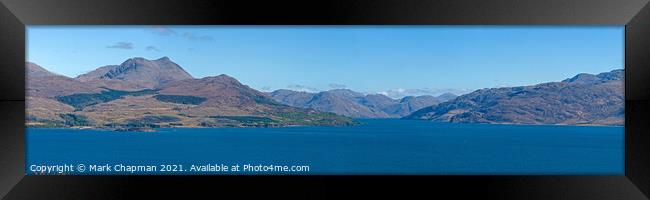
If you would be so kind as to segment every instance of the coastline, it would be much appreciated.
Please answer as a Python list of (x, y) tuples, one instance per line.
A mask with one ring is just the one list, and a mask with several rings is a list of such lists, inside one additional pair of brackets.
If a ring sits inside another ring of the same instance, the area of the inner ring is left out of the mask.
[[(280, 128), (303, 127), (346, 127), (363, 125), (364, 123), (359, 122), (353, 125), (340, 125), (330, 126), (308, 125), (296, 125), (274, 126), (242, 126), (232, 127), (228, 126), (218, 127), (192, 126), (170, 126), (148, 127), (104, 127), (86, 126), (54, 127), (36, 126), (25, 123), (25, 128), (64, 129), (91, 130), (118, 132), (157, 132), (157, 129), (166, 128), (193, 129), (209, 129), (232, 128), (250, 129), (261, 128)], [(613, 128), (626, 127), (623, 125), (589, 124), (536, 124), (514, 123), (475, 123), (453, 122), (442, 122), (426, 120), (407, 119), (391, 118), (354, 118), (357, 120), (373, 120), (377, 119), (384, 120), (389, 120), (393, 119), (398, 120), (408, 120), (426, 122), (432, 122), (444, 124), (456, 124), (479, 125), (498, 125), (521, 126), (551, 126), (574, 127), (615, 127)]]
[(295, 124), (291, 125), (271, 126), (216, 126), (212, 127), (202, 126), (169, 126), (147, 127), (107, 127), (85, 126), (68, 126), (70, 127), (62, 126), (38, 126), (30, 125), (26, 123), (24, 128), (43, 129), (59, 129), (82, 130), (94, 130), (99, 131), (122, 132), (156, 132), (157, 129), (164, 129), (168, 128), (179, 129), (209, 129), (232, 128), (243, 129), (266, 128), (280, 128), (303, 127), (346, 127), (362, 125), (364, 123), (360, 123), (356, 123), (351, 125), (303, 125)]

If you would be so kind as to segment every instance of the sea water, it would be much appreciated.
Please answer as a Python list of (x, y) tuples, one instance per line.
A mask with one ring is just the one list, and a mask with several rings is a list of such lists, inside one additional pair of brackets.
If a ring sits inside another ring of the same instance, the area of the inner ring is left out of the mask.
[[(94, 130), (27, 128), (26, 174), (236, 174), (510, 174), (514, 175), (533, 174), (557, 174), (622, 175), (624, 171), (624, 127), (588, 126), (466, 124), (394, 119), (359, 119), (362, 125), (341, 127), (320, 127), (314, 126), (271, 128), (165, 128), (152, 132), (118, 132)], [(45, 171), (51, 167), (70, 167), (67, 171)]]

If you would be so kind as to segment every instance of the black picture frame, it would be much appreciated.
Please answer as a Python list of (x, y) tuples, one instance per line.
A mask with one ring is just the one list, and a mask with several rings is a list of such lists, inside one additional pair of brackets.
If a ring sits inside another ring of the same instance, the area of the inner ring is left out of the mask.
[[(454, 199), (468, 196), (491, 199), (645, 199), (650, 193), (650, 121), (650, 56), (650, 7), (647, 0), (493, 0), (487, 1), (465, 0), (419, 0), (403, 1), (381, 0), (327, 0), (290, 2), (282, 1), (250, 1), (216, 0), (211, 1), (145, 0), (136, 1), (120, 0), (0, 0), (0, 124), (0, 196), (4, 199), (120, 199), (166, 197), (179, 197), (185, 199), (189, 196), (234, 194), (241, 197), (274, 195), (304, 198), (350, 197), (341, 192), (354, 192), (358, 197), (396, 195), (425, 195), (431, 197), (454, 194)], [(625, 25), (625, 176), (280, 176), (32, 176), (25, 176), (25, 140), (24, 135), (25, 89), (25, 25), (213, 25), (423, 25), (439, 24), (484, 25)]]

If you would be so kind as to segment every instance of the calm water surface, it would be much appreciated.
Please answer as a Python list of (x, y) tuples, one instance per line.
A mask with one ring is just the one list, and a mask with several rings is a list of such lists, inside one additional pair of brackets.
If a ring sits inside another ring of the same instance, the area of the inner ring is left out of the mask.
[[(238, 165), (266, 165), (309, 166), (309, 172), (256, 172), (263, 174), (564, 174), (623, 174), (624, 164), (624, 127), (546, 126), (439, 123), (422, 121), (391, 119), (360, 119), (363, 125), (346, 127), (233, 128), (206, 128), (188, 129), (178, 128), (160, 129), (154, 133), (118, 132), (88, 130), (27, 128), (27, 174), (34, 174), (28, 170), (31, 165), (115, 165), (180, 165), (187, 171), (171, 173), (156, 172), (153, 174), (224, 174), (228, 172), (189, 172), (189, 166), (211, 164)], [(84, 172), (83, 174), (151, 174), (147, 172)]]

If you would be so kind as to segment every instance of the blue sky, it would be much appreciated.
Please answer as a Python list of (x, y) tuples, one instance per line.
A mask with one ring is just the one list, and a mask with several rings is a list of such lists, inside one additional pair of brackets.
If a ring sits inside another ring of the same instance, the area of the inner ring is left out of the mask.
[(463, 93), (483, 88), (528, 85), (545, 82), (560, 81), (580, 73), (598, 73), (624, 68), (624, 26), (29, 26), (27, 36), (27, 60), (38, 64), (53, 72), (72, 77), (105, 65), (118, 64), (131, 57), (154, 59), (167, 56), (197, 78), (227, 74), (256, 89), (266, 91), (285, 89), (309, 91), (320, 91), (335, 88), (346, 88), (366, 93), (384, 93), (396, 98), (407, 95), (439, 94), (443, 92)]

